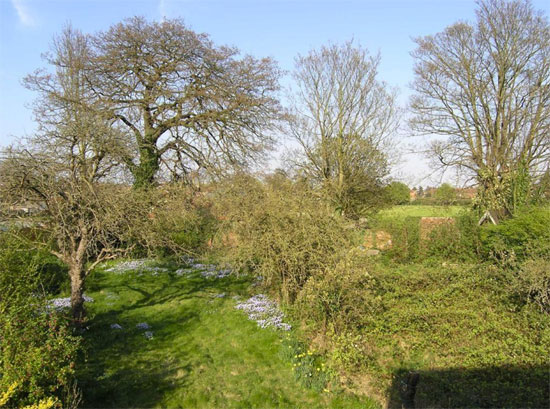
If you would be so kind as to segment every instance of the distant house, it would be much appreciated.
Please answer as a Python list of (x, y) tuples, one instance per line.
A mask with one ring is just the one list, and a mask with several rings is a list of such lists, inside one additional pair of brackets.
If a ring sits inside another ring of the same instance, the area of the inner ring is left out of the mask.
[(417, 192), (416, 188), (412, 188), (414, 189), (411, 189), (409, 193), (410, 197), (410, 201), (415, 201), (417, 198)]
[(424, 197), (433, 197), (438, 188), (434, 187), (427, 187), (424, 192)]

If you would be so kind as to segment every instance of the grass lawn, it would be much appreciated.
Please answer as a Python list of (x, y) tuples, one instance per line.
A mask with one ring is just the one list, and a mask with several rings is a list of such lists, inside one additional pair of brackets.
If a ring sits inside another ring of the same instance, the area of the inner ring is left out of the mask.
[(407, 217), (451, 217), (456, 216), (468, 208), (461, 206), (445, 206), (423, 205), (399, 205), (380, 211), (378, 215), (380, 219), (403, 219)]
[[(236, 299), (245, 300), (250, 296), (250, 279), (230, 277), (220, 279), (203, 277), (197, 272), (181, 276), (175, 275), (173, 266), (166, 266), (168, 271), (159, 273), (130, 271), (122, 273), (95, 271), (89, 279), (87, 294), (96, 301), (87, 304), (89, 315), (89, 330), (84, 334), (86, 354), (80, 366), (78, 379), (84, 395), (84, 407), (104, 408), (139, 407), (185, 408), (204, 407), (228, 408), (269, 407), (295, 408), (328, 407), (378, 407), (373, 401), (343, 393), (330, 384), (316, 389), (305, 387), (303, 382), (297, 380), (292, 363), (282, 352), (287, 334), (279, 330), (259, 328), (255, 322), (249, 321), (244, 313), (235, 309)], [(154, 338), (146, 339), (144, 330), (135, 326), (145, 321), (149, 326)], [(112, 329), (111, 324), (119, 324), (124, 329)]]

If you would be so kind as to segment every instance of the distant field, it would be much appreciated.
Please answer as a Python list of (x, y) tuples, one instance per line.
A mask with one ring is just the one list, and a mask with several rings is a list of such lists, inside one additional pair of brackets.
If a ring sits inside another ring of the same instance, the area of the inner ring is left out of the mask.
[(468, 208), (464, 206), (444, 206), (422, 205), (400, 205), (380, 211), (379, 216), (381, 219), (414, 217), (451, 217), (456, 216)]

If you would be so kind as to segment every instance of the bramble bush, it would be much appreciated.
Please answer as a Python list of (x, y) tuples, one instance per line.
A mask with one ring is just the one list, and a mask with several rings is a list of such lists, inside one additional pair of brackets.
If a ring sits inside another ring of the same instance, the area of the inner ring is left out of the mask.
[(543, 311), (550, 313), (550, 259), (540, 257), (525, 261), (514, 277), (512, 288), (524, 301), (535, 303)]
[(66, 319), (56, 312), (48, 309), (41, 279), (45, 272), (40, 268), (43, 255), (27, 247), (22, 241), (3, 233), (0, 237), (0, 315), (0, 391), (7, 391), (13, 384), (18, 385), (11, 393), (4, 407), (8, 408), (29, 405), (38, 405), (51, 399), (66, 408), (76, 407), (78, 402), (78, 394), (74, 387), (74, 364), (80, 340), (72, 335)]
[(372, 261), (364, 252), (358, 249), (351, 249), (338, 263), (334, 268), (328, 268), (310, 278), (299, 295), (296, 311), (304, 319), (318, 323), (324, 332), (329, 326), (338, 333), (351, 329), (356, 329), (362, 322), (365, 315), (374, 314), (381, 309), (376, 292), (376, 282), (370, 273)]
[(477, 223), (478, 219), (474, 212), (467, 212), (454, 217), (455, 223), (448, 225), (441, 225), (436, 228), (430, 233), (430, 237), (424, 246), (423, 256), (428, 258), (467, 262), (470, 261), (479, 260), (481, 253), (480, 228)]
[[(342, 254), (350, 245), (350, 233), (346, 228), (345, 220), (333, 211), (330, 205), (315, 197), (306, 186), (281, 178), (276, 178), (263, 182), (250, 177), (239, 177), (222, 186), (217, 189), (216, 211), (223, 224), (218, 240), (220, 247), (226, 251), (225, 258), (232, 264), (242, 269), (248, 269), (263, 277), (263, 285), (277, 292), (279, 297), (286, 302), (292, 304), (308, 280), (313, 276), (334, 268)], [(231, 233), (236, 239), (235, 246), (223, 246), (223, 237)]]
[(208, 196), (189, 187), (180, 185), (171, 185), (153, 190), (132, 192), (136, 200), (149, 209), (148, 216), (134, 226), (135, 231), (133, 235), (135, 241), (130, 243), (121, 243), (121, 246), (135, 246), (134, 255), (139, 257), (150, 254), (162, 257), (185, 254), (200, 254), (206, 251), (210, 240), (214, 234), (217, 222), (210, 210), (211, 204)]
[(382, 230), (389, 232), (392, 237), (392, 248), (387, 251), (387, 256), (400, 262), (407, 262), (417, 259), (419, 252), (419, 217), (407, 217), (402, 219), (397, 218), (381, 220), (376, 223), (376, 228)]

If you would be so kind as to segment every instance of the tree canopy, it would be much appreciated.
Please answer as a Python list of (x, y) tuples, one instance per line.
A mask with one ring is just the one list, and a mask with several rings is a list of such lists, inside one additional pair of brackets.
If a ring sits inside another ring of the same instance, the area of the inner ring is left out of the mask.
[(325, 46), (297, 58), (294, 76), (297, 85), (297, 89), (291, 125), (291, 134), (300, 145), (299, 154), (292, 157), (291, 162), (308, 179), (321, 188), (338, 209), (349, 215), (357, 214), (375, 206), (385, 178), (388, 173), (388, 147), (397, 125), (397, 110), (394, 93), (388, 92), (386, 85), (377, 79), (377, 74), (380, 56), (370, 56), (367, 50), (349, 42), (344, 44)]
[[(276, 97), (280, 73), (274, 61), (268, 58), (258, 59), (248, 56), (239, 58), (237, 49), (223, 46), (217, 46), (204, 34), (198, 34), (188, 29), (181, 20), (165, 20), (161, 22), (150, 22), (140, 17), (134, 17), (96, 34), (82, 37), (86, 44), (86, 53), (81, 56), (82, 78), (94, 107), (104, 117), (113, 121), (115, 126), (127, 136), (127, 150), (121, 153), (121, 159), (132, 174), (135, 186), (150, 186), (162, 167), (175, 178), (182, 178), (198, 169), (218, 174), (231, 169), (244, 167), (260, 158), (263, 153), (274, 141), (270, 132), (278, 115), (279, 107)], [(33, 88), (48, 93), (48, 82), (52, 74), (42, 72), (30, 77), (26, 83)], [(46, 59), (54, 70), (64, 69), (63, 62), (56, 57)], [(57, 44), (56, 55), (70, 53), (62, 44)]]
[(412, 54), (415, 60), (413, 89), (415, 93), (411, 101), (413, 129), (428, 134), (434, 134), (445, 137), (431, 144), (431, 154), (445, 167), (457, 167), (469, 171), (480, 184), (481, 196), (487, 198), (487, 206), (500, 207), (504, 199), (500, 198), (507, 187), (506, 179), (513, 177), (517, 163), (525, 163), (531, 172), (541, 171), (550, 158), (550, 26), (546, 17), (540, 12), (535, 11), (529, 1), (486, 0), (478, 3), (475, 23), (459, 22), (434, 35), (416, 38), (417, 48)]
[(391, 204), (399, 205), (409, 203), (410, 199), (410, 188), (405, 184), (401, 182), (394, 181), (387, 185), (385, 189), (388, 199)]
[(434, 193), (435, 199), (442, 204), (449, 205), (455, 201), (457, 196), (456, 191), (454, 187), (447, 183), (443, 183), (440, 187), (438, 187)]

